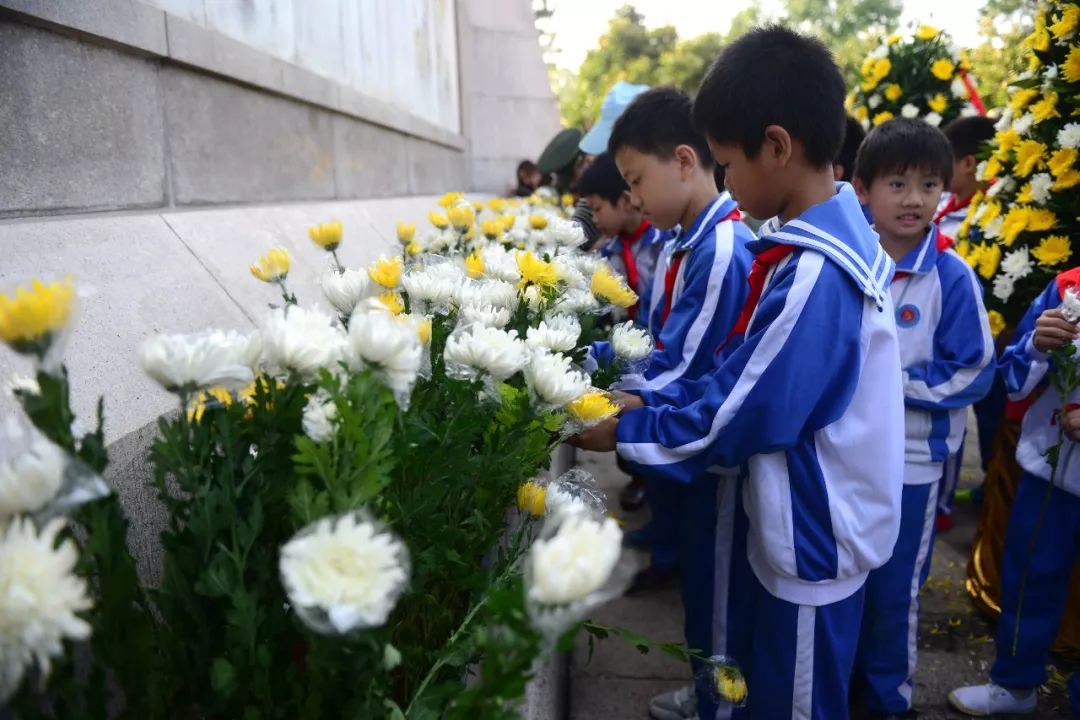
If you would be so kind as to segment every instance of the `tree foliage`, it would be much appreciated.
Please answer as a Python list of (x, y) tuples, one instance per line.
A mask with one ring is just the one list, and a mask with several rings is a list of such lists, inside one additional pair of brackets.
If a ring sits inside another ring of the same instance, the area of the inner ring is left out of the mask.
[(1033, 30), (1033, 19), (1039, 0), (988, 0), (979, 19), (982, 42), (970, 51), (969, 56), (973, 74), (987, 108), (1003, 107), (1007, 102), (1007, 86), (1010, 79), (1014, 79), (1025, 67), (1025, 55), (1021, 41)]

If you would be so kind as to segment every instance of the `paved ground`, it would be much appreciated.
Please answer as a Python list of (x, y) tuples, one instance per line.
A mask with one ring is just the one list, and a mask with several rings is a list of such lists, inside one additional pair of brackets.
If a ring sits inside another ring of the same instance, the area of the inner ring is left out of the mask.
[[(956, 526), (937, 540), (930, 579), (924, 589), (919, 643), (920, 653), (915, 692), (917, 709), (922, 720), (944, 720), (964, 717), (947, 706), (946, 693), (955, 686), (983, 681), (993, 660), (992, 626), (972, 609), (963, 586), (967, 556), (977, 520), (978, 508), (961, 504), (956, 510)], [(595, 644), (592, 660), (588, 661), (588, 641), (582, 636), (573, 655), (570, 673), (570, 720), (619, 719), (647, 718), (647, 702), (653, 695), (688, 684), (689, 672), (682, 664), (657, 652), (641, 655), (617, 638)], [(682, 642), (682, 612), (677, 589), (671, 588), (646, 597), (622, 598), (601, 609), (593, 618), (598, 623), (632, 629), (656, 640)], [(609, 505), (617, 507), (617, 492), (626, 481), (610, 455), (579, 453), (579, 465), (593, 473), (602, 487), (609, 493)], [(1061, 674), (1055, 670), (1040, 702), (1036, 718), (1069, 718), (1069, 711)], [(982, 481), (975, 462), (967, 463), (961, 485), (972, 486)], [(638, 527), (647, 519), (647, 510), (625, 516), (626, 528)], [(1067, 674), (1072, 668), (1060, 664), (1059, 670)]]

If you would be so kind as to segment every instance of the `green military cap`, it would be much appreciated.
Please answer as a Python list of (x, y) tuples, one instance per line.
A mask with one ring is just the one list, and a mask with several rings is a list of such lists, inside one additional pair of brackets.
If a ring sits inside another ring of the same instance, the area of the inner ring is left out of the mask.
[(559, 132), (549, 143), (541, 154), (537, 162), (538, 169), (544, 173), (556, 173), (563, 170), (572, 164), (579, 154), (579, 144), (584, 133), (578, 128), (568, 128)]

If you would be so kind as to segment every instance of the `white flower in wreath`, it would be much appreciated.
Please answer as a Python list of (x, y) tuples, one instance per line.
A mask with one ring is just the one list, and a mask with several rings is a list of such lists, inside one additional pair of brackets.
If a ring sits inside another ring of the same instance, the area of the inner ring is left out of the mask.
[(173, 392), (222, 386), (235, 389), (249, 384), (254, 376), (253, 368), (257, 365), (262, 347), (259, 337), (255, 335), (243, 335), (234, 331), (213, 330), (192, 334), (157, 334), (145, 341), (140, 349), (140, 360), (144, 370), (167, 390)]
[(1014, 291), (1015, 285), (1015, 281), (1013, 277), (1003, 274), (999, 274), (994, 278), (992, 290), (994, 296), (1003, 303), (1008, 301)]
[(1013, 192), (1017, 186), (1016, 180), (1012, 176), (1006, 175), (999, 178), (987, 191), (987, 197), (993, 198), (1003, 194), (1008, 194)]
[(617, 356), (633, 362), (647, 357), (653, 351), (653, 344), (648, 332), (644, 329), (636, 326), (630, 321), (614, 326), (611, 338), (612, 348)]
[(879, 45), (869, 54), (871, 58), (878, 59), (887, 57), (888, 53), (888, 47), (885, 45)]
[(1033, 270), (1033, 265), (1029, 256), (1029, 251), (1027, 247), (1020, 247), (1009, 252), (1003, 259), (1001, 263), (1001, 268), (1002, 272), (1016, 280), (1021, 279), (1029, 275)]
[(1057, 139), (1059, 146), (1063, 148), (1074, 149), (1080, 148), (1080, 123), (1069, 123), (1060, 129), (1057, 135)]
[(901, 115), (905, 118), (913, 119), (919, 117), (919, 108), (913, 104), (907, 102), (901, 109)]
[(1059, 70), (1057, 64), (1050, 64), (1045, 70), (1043, 74), (1044, 82), (1044, 87), (1052, 85), (1053, 81), (1057, 80), (1059, 76)]
[(975, 116), (981, 114), (972, 105), (968, 104), (963, 107), (960, 112), (960, 117), (970, 117)]
[(966, 86), (961, 77), (957, 76), (953, 80), (950, 87), (953, 96), (957, 98), (966, 98), (968, 95), (968, 91)]
[(868, 98), (868, 104), (871, 109), (875, 109), (881, 105), (882, 101), (882, 97), (878, 94), (875, 93)]
[(333, 437), (338, 416), (337, 407), (325, 391), (320, 391), (311, 397), (305, 407), (302, 417), (302, 427), (306, 435), (317, 443), (323, 443)]
[(1031, 188), (1030, 194), (1032, 199), (1036, 204), (1044, 205), (1051, 199), (1051, 189), (1055, 182), (1049, 173), (1038, 173), (1033, 175), (1030, 182)]
[(466, 330), (454, 333), (448, 338), (444, 352), (444, 360), (449, 365), (486, 374), (499, 381), (505, 380), (524, 368), (528, 361), (530, 354), (527, 345), (518, 337), (516, 332), (475, 325)]
[(935, 112), (929, 112), (924, 118), (925, 122), (929, 124), (934, 127), (938, 127), (942, 121), (942, 117), (939, 113)]
[(542, 349), (554, 352), (568, 352), (576, 348), (582, 330), (581, 325), (577, 317), (568, 315), (550, 315), (545, 320), (541, 320), (538, 326), (528, 328), (526, 342), (535, 349)]
[(9, 518), (16, 515), (37, 513), (51, 502), (62, 486), (67, 459), (63, 450), (44, 437), (38, 436), (10, 457), (0, 459), (0, 527)]
[(983, 228), (983, 232), (986, 239), (991, 240), (999, 238), (1002, 232), (1004, 219), (998, 216)]
[(537, 398), (544, 406), (561, 407), (577, 399), (589, 389), (589, 378), (585, 373), (572, 369), (570, 358), (558, 353), (536, 352), (524, 370), (526, 382)]
[(381, 626), (386, 622), (409, 579), (408, 552), (403, 542), (389, 531), (383, 530), (357, 512), (341, 516), (323, 518), (308, 526), (282, 547), (279, 562), (280, 575), (291, 605), (305, 624), (322, 634), (344, 634), (354, 630)]
[(1013, 111), (1011, 107), (1006, 107), (995, 124), (995, 130), (1000, 132), (1011, 128), (1014, 115)]
[(1034, 122), (1034, 118), (1032, 114), (1026, 113), (1012, 123), (1012, 129), (1020, 135), (1027, 135), (1031, 128)]
[(91, 626), (77, 614), (92, 608), (86, 584), (75, 571), (79, 559), (75, 543), (69, 538), (56, 542), (68, 523), (60, 517), (50, 521), (39, 531), (29, 517), (17, 516), (0, 531), (0, 662), (0, 705), (16, 693), (28, 669), (36, 664), (43, 680), (51, 673), (51, 659), (62, 655), (64, 640), (84, 640), (90, 636)]

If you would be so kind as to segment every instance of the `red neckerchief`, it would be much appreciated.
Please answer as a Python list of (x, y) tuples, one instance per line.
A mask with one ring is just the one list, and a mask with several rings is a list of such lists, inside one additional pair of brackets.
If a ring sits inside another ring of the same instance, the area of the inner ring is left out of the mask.
[(1066, 291), (1071, 287), (1080, 285), (1080, 267), (1076, 267), (1061, 273), (1057, 276), (1056, 280), (1060, 296), (1064, 298)]
[(970, 204), (973, 196), (969, 196), (963, 199), (958, 199), (957, 195), (953, 194), (945, 206), (933, 217), (933, 222), (937, 223), (953, 212), (967, 208)]
[[(648, 221), (643, 219), (632, 235), (628, 236), (618, 236), (621, 244), (621, 255), (626, 271), (627, 285), (636, 292), (640, 279), (640, 274), (633, 251), (633, 244), (641, 238), (650, 228)], [(638, 302), (628, 309), (629, 316), (631, 320), (635, 319), (638, 308)]]
[[(662, 312), (662, 323), (665, 323), (670, 313), (673, 302), (674, 290), (679, 270), (686, 253), (686, 250), (672, 256), (665, 277), (665, 291), (664, 304)], [(741, 221), (741, 213), (737, 207), (718, 222), (733, 221)], [(657, 349), (663, 349), (663, 342), (657, 339)]]
[[(943, 233), (939, 229), (936, 244), (936, 248), (939, 253), (945, 252), (954, 246), (955, 242), (954, 239)], [(896, 271), (893, 280), (896, 281), (910, 277), (913, 273), (906, 271)]]
[(739, 316), (724, 342), (716, 351), (718, 353), (729, 343), (732, 338), (745, 332), (762, 295), (769, 270), (797, 249), (794, 245), (777, 244), (756, 255), (748, 275), (749, 293)]

